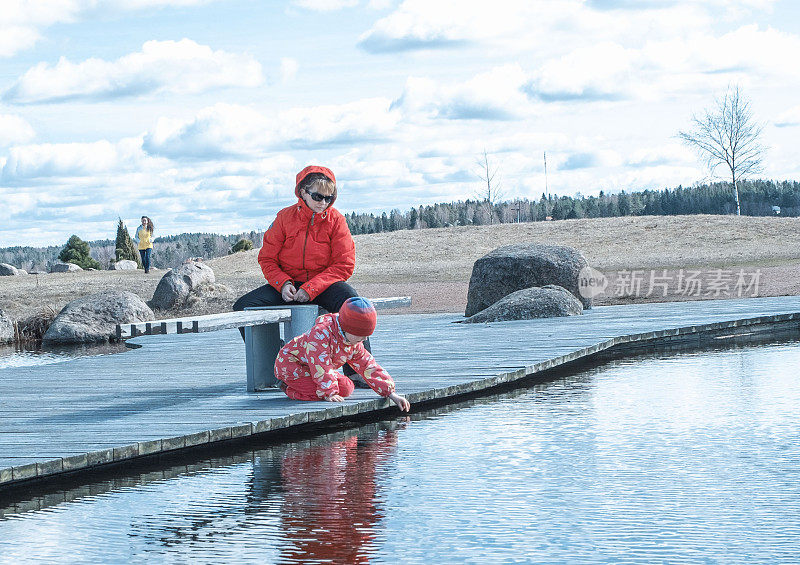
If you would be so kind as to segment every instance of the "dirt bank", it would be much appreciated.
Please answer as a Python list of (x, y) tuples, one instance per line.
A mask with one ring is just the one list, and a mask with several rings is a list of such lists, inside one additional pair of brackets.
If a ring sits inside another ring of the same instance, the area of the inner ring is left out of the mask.
[[(702, 216), (608, 218), (415, 230), (356, 236), (357, 266), (352, 282), (364, 296), (413, 296), (412, 312), (447, 312), (464, 311), (468, 282), (473, 262), (494, 248), (516, 242), (526, 241), (570, 245), (581, 250), (591, 265), (609, 275), (607, 294), (596, 299), (598, 304), (725, 298), (736, 297), (736, 279), (744, 273), (748, 281), (759, 271), (759, 296), (800, 295), (800, 219), (764, 217)], [(17, 320), (46, 305), (58, 309), (74, 298), (107, 289), (129, 289), (149, 301), (163, 272), (96, 271), (0, 278), (0, 307)], [(227, 311), (238, 296), (264, 282), (256, 260), (257, 250), (209, 260), (219, 284), (214, 296), (179, 312), (160, 313), (160, 317)], [(705, 285), (698, 294), (690, 294), (679, 285), (682, 270), (684, 283), (690, 272), (698, 271), (705, 282), (722, 277), (728, 281), (729, 292), (721, 293)], [(641, 280), (638, 295), (615, 295), (630, 272)], [(666, 297), (661, 283), (648, 295), (652, 282), (669, 281)], [(752, 289), (742, 296), (752, 295)]]

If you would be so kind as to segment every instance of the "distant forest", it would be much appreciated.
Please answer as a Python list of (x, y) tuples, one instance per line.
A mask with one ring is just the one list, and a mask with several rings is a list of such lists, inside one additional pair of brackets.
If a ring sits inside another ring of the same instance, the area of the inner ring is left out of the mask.
[[(390, 231), (471, 225), (625, 216), (713, 214), (724, 215), (736, 213), (735, 199), (730, 183), (712, 183), (688, 187), (625, 193), (605, 194), (602, 190), (598, 196), (562, 196), (544, 195), (538, 200), (525, 199), (492, 203), (478, 199), (416, 207), (403, 212), (397, 209), (379, 215), (353, 212), (344, 214), (353, 235)], [(153, 265), (158, 268), (171, 268), (191, 257), (211, 258), (229, 254), (233, 245), (241, 239), (249, 239), (257, 248), (261, 243), (263, 232), (253, 231), (234, 235), (194, 233), (154, 238)], [(751, 216), (800, 216), (800, 181), (783, 181), (753, 180), (740, 184), (741, 214)], [(0, 261), (28, 270), (45, 270), (56, 260), (62, 246), (38, 247), (12, 247), (0, 249)], [(114, 240), (89, 241), (92, 256), (105, 267), (114, 259)]]
[[(167, 269), (179, 265), (189, 258), (198, 257), (208, 259), (229, 254), (233, 245), (241, 239), (247, 239), (253, 242), (255, 247), (260, 246), (263, 236), (263, 232), (252, 231), (233, 235), (222, 235), (203, 233), (187, 233), (171, 236), (154, 237), (154, 251), (151, 258), (152, 267)], [(18, 246), (0, 249), (0, 261), (28, 271), (47, 271), (52, 264), (58, 262), (58, 256), (64, 245), (59, 246), (37, 247)], [(99, 261), (103, 268), (107, 268), (115, 260), (115, 239), (88, 241), (92, 257)], [(139, 226), (135, 224), (134, 230)]]

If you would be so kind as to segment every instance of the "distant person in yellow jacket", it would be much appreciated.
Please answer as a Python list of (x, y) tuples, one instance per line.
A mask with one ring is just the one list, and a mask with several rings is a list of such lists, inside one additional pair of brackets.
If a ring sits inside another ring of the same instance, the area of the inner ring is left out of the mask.
[(146, 216), (142, 216), (141, 220), (141, 224), (138, 228), (136, 234), (136, 239), (138, 242), (138, 247), (145, 273), (149, 273), (150, 267), (150, 260), (153, 247), (152, 240), (152, 236), (154, 229), (154, 225), (151, 219)]

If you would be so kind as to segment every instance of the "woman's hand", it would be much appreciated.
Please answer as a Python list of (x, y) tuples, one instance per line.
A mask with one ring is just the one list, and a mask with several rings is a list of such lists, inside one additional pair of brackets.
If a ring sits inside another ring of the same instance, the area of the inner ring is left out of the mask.
[(297, 292), (292, 282), (288, 281), (283, 285), (281, 293), (282, 299), (286, 302), (291, 302), (295, 300)]
[(410, 402), (405, 398), (400, 396), (395, 393), (391, 393), (388, 398), (394, 402), (401, 411), (405, 412), (409, 412), (410, 408)]
[(310, 298), (308, 294), (304, 289), (300, 288), (296, 292), (294, 296), (294, 300), (299, 303), (309, 302)]
[(337, 394), (324, 399), (331, 402), (341, 402), (345, 399), (339, 395)]

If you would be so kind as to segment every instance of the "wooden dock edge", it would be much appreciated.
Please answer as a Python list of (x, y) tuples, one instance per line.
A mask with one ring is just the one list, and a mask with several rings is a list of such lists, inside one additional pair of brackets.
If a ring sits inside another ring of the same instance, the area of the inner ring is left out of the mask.
[[(741, 319), (619, 336), (518, 370), (451, 386), (406, 394), (415, 410), (460, 401), (466, 397), (492, 394), (499, 389), (521, 385), (553, 369), (571, 366), (578, 362), (601, 361), (663, 350), (688, 350), (716, 344), (722, 346), (731, 343), (745, 343), (756, 340), (769, 341), (800, 334), (800, 312)], [(105, 467), (123, 464), (128, 461), (175, 453), (185, 450), (221, 445), (251, 437), (261, 437), (311, 428), (316, 425), (388, 415), (393, 404), (387, 399), (377, 399), (341, 404), (324, 409), (304, 412), (185, 435), (142, 442), (82, 454), (0, 469), (0, 493), (67, 475), (95, 472)]]

